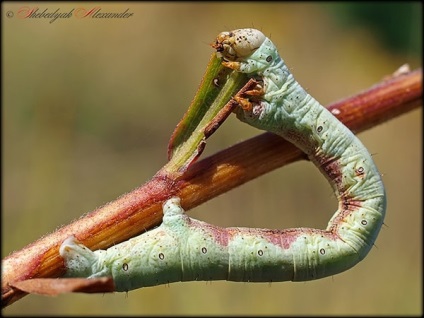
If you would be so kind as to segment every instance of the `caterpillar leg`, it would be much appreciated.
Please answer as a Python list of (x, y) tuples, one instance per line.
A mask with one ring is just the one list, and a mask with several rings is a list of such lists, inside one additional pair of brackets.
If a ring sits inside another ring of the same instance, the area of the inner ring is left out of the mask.
[(242, 96), (235, 96), (234, 99), (238, 104), (244, 111), (252, 111), (252, 110), (256, 104), (257, 106), (263, 98), (264, 93), (265, 95), (265, 91), (264, 89), (261, 85), (257, 84), (256, 87), (250, 90), (244, 92)]
[(251, 101), (247, 98), (243, 97), (235, 96), (234, 99), (243, 110), (247, 111), (251, 111), (253, 109), (253, 105)]
[(237, 71), (240, 69), (241, 64), (240, 62), (228, 61), (223, 61), (222, 64), (224, 66)]

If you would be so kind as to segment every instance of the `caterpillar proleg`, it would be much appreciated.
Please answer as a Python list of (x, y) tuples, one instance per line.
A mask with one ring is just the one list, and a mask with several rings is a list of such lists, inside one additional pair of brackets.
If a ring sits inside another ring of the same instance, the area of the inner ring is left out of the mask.
[(180, 281), (209, 280), (221, 280), (253, 282), (304, 281), (331, 276), (353, 267), (367, 255), (376, 239), (384, 220), (386, 205), (386, 195), (380, 175), (369, 153), (356, 136), (303, 89), (296, 81), (279, 55), (275, 46), (262, 32), (254, 29), (241, 29), (219, 34), (213, 46), (222, 57), (224, 65), (259, 80), (258, 87), (237, 100), (240, 105), (235, 112), (240, 120), (253, 126), (282, 136), (303, 150), (326, 177), (332, 186), (339, 203), (338, 209), (330, 220), (326, 229), (298, 228), (279, 230), (248, 228), (222, 228), (188, 217), (181, 208), (179, 198), (170, 198), (163, 206), (164, 215), (163, 222), (159, 227), (105, 250), (91, 251), (71, 237), (64, 241), (60, 248), (60, 254), (64, 259), (68, 276), (81, 277), (113, 276), (117, 291), (128, 291), (137, 288)]

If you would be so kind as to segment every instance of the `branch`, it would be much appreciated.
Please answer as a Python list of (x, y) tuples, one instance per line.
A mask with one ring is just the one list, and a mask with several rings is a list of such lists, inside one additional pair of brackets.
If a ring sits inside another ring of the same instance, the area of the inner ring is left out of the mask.
[[(2, 306), (8, 306), (26, 294), (8, 284), (34, 278), (58, 277), (64, 274), (63, 262), (57, 250), (66, 237), (73, 235), (91, 249), (103, 249), (137, 235), (159, 224), (162, 219), (162, 203), (171, 196), (179, 196), (185, 211), (192, 208), (246, 182), (284, 165), (305, 158), (301, 151), (280, 137), (268, 133), (264, 133), (219, 152), (207, 158), (190, 165), (187, 169), (180, 173), (170, 173), (166, 166), (156, 173), (151, 180), (140, 187), (99, 208), (70, 224), (49, 235), (45, 236), (2, 260)], [(328, 108), (355, 133), (360, 132), (396, 117), (422, 105), (422, 69), (394, 76), (377, 84), (366, 91), (333, 104)]]

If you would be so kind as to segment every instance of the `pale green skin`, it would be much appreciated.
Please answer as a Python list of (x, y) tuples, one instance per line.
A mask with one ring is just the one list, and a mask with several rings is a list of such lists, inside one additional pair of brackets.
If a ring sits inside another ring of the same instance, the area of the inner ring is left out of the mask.
[(113, 276), (117, 291), (126, 291), (142, 287), (181, 281), (206, 280), (222, 280), (255, 282), (306, 281), (330, 276), (351, 268), (365, 257), (373, 245), (383, 223), (386, 207), (386, 196), (380, 175), (369, 153), (353, 133), (307, 93), (293, 78), (271, 41), (259, 31), (252, 29), (242, 29), (220, 34), (217, 41), (222, 56), (228, 61), (234, 61), (226, 66), (262, 79), (265, 93), (252, 109), (237, 109), (237, 117), (252, 126), (278, 134), (301, 148), (327, 178), (335, 191), (340, 207), (330, 220), (326, 230), (303, 228), (276, 230), (245, 228), (221, 228), (188, 217), (179, 204), (179, 198), (172, 198), (165, 203), (163, 223), (155, 229), (105, 250), (92, 251), (70, 237), (62, 243), (60, 251), (67, 268), (67, 276), (86, 277)]

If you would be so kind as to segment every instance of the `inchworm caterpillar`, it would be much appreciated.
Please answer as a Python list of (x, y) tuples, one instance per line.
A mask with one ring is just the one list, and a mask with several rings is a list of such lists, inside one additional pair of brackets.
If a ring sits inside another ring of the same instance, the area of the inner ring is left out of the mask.
[(117, 291), (127, 291), (141, 287), (181, 281), (204, 280), (221, 280), (255, 282), (304, 281), (327, 277), (351, 268), (365, 257), (373, 245), (383, 223), (386, 206), (385, 190), (379, 173), (370, 155), (357, 137), (304, 90), (295, 80), (277, 51), (273, 43), (259, 31), (254, 29), (241, 29), (219, 34), (213, 46), (222, 57), (226, 66), (260, 80), (261, 84), (254, 90), (246, 93), (249, 98), (238, 98), (237, 118), (250, 125), (282, 136), (304, 151), (330, 182), (340, 204), (325, 230), (302, 228), (278, 230), (247, 228), (221, 228), (188, 217), (179, 204), (179, 198), (173, 198), (165, 202), (163, 223), (159, 227), (106, 250), (91, 251), (71, 237), (63, 242), (59, 251), (65, 261), (68, 276), (89, 277), (113, 276)]

